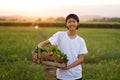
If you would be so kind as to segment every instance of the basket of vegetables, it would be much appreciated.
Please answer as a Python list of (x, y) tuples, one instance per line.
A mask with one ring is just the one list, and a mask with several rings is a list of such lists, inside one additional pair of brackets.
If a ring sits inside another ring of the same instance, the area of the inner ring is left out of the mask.
[(35, 50), (34, 52), (33, 50), (33, 54), (36, 53), (37, 53), (37, 59), (36, 60), (32, 60), (35, 62), (39, 64), (44, 64), (45, 65), (57, 67), (61, 68), (62, 67), (66, 67), (67, 65), (67, 60), (68, 62), (67, 55), (63, 53), (58, 49), (56, 48), (55, 47), (50, 49), (51, 50), (42, 49), (44, 48), (38, 48), (38, 46)]

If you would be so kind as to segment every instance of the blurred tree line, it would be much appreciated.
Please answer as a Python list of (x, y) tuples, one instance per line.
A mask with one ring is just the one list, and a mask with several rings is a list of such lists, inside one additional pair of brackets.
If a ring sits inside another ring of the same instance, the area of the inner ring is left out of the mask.
[[(23, 18), (19, 17), (4, 17), (0, 16), (0, 21), (26, 21), (30, 22), (28, 21), (37, 22), (65, 22), (65, 18), (63, 17), (59, 17), (53, 18), (55, 17), (49, 17), (45, 19), (40, 18), (40, 17), (32, 19)], [(88, 22), (120, 22), (120, 18), (118, 17), (113, 17), (111, 18), (105, 17), (101, 18), (94, 18), (91, 20), (85, 21)]]
[(0, 17), (0, 21), (27, 21), (40, 22), (64, 22), (65, 20), (65, 18), (63, 17), (59, 17), (53, 18), (55, 17), (49, 17), (43, 20), (43, 19), (39, 17), (37, 18), (36, 18), (32, 19), (34, 18), (30, 19), (25, 18), (13, 17)]
[(110, 18), (104, 18), (106, 17), (100, 19), (96, 19), (90, 20), (93, 22), (120, 22), (120, 18), (116, 17)]

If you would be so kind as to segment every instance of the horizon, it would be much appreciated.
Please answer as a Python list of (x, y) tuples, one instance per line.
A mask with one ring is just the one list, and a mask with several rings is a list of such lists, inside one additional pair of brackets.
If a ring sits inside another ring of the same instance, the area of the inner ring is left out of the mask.
[(39, 0), (35, 0), (37, 1), (32, 0), (28, 1), (29, 0), (0, 0), (0, 16), (13, 16), (15, 15), (27, 17), (39, 17), (43, 18), (52, 17), (62, 17), (60, 16), (64, 17), (70, 13), (74, 13), (78, 15), (79, 16), (92, 15), (104, 17), (120, 17), (120, 1), (118, 0), (106, 0), (102, 1), (96, 0), (83, 0), (85, 1), (81, 0), (75, 0), (77, 1), (71, 0), (66, 0), (62, 1), (64, 0), (59, 1), (55, 0), (43, 0), (45, 1)]

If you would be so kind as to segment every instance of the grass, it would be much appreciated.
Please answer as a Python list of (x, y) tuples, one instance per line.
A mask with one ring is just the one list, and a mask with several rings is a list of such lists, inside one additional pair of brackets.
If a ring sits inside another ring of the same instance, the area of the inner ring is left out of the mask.
[[(45, 80), (46, 74), (48, 73), (45, 73), (46, 68), (42, 67), (44, 66), (33, 64), (32, 61), (31, 53), (35, 48), (39, 42), (47, 39), (53, 34), (57, 31), (68, 30), (64, 28), (40, 28), (37, 30), (33, 28), (29, 27), (0, 27), (0, 79), (3, 80)], [(85, 39), (88, 49), (89, 53), (85, 56), (85, 61), (83, 64), (83, 80), (119, 80), (120, 68), (120, 52), (119, 48), (120, 40), (120, 30), (118, 29), (87, 29), (82, 28), (78, 29), (77, 33)]]

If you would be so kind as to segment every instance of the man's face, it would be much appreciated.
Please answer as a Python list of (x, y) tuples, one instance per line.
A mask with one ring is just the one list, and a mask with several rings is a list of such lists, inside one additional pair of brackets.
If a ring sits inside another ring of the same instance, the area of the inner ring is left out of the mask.
[(78, 22), (73, 18), (71, 18), (67, 20), (66, 25), (69, 31), (70, 30), (76, 30), (78, 25)]

